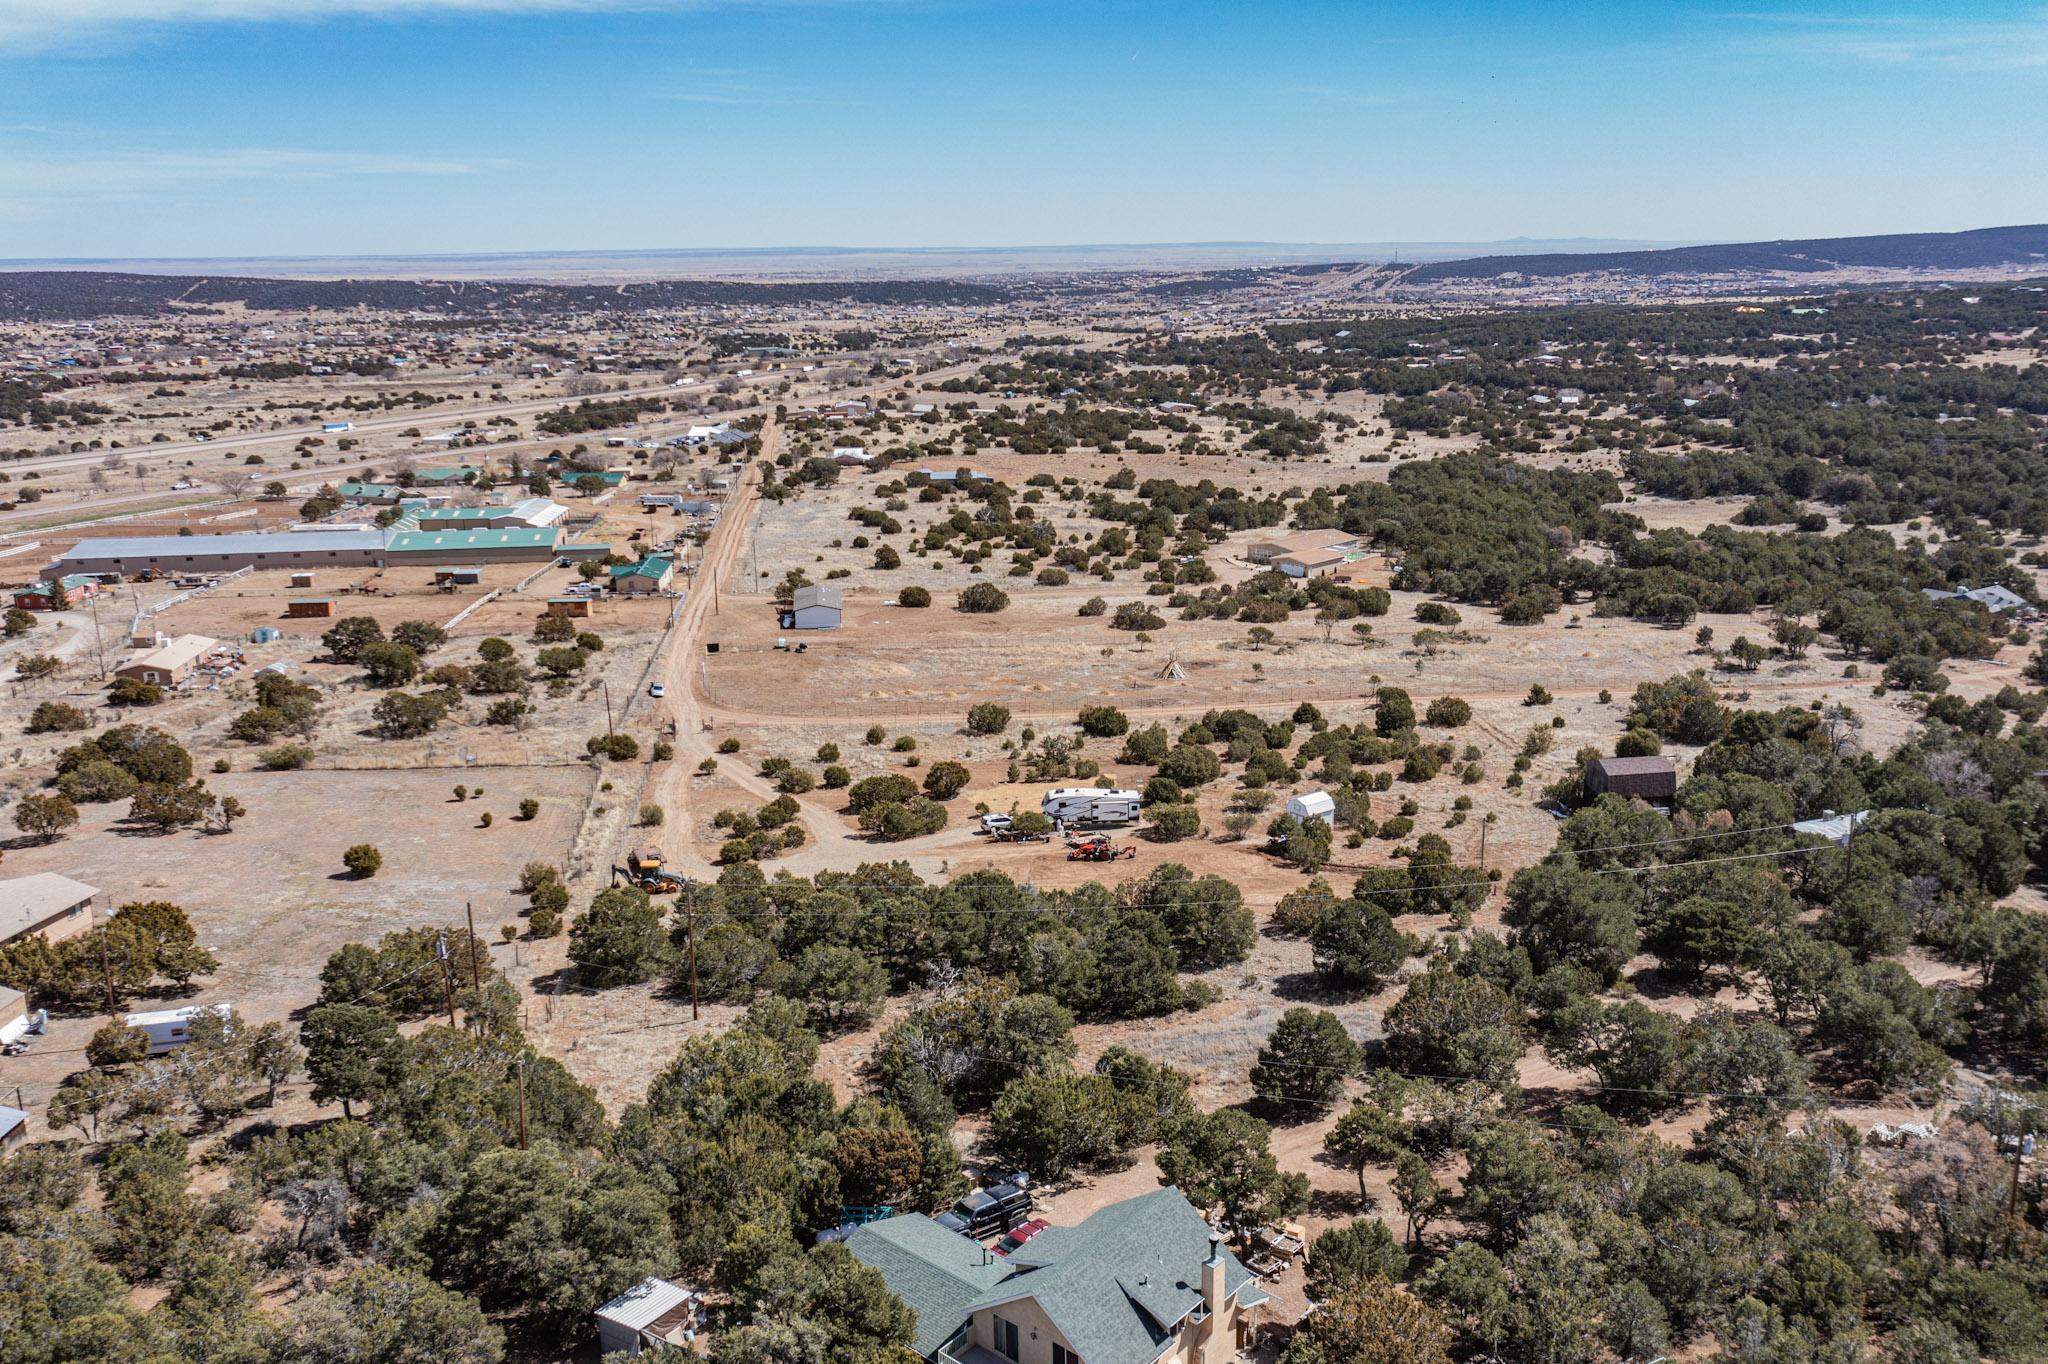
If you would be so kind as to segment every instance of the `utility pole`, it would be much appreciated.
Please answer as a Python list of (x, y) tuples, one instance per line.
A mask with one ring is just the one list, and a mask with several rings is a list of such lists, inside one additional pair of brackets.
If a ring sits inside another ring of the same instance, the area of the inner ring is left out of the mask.
[(693, 1021), (700, 1019), (696, 948), (694, 934), (694, 884), (690, 884), (685, 891), (688, 964)]
[(524, 1079), (524, 1058), (523, 1053), (516, 1064), (516, 1072), (518, 1096), (518, 1128), (519, 1146), (522, 1151), (528, 1149), (526, 1103)]
[(1479, 869), (1483, 873), (1486, 868), (1486, 854), (1489, 824), (1483, 819), (1481, 825), (1481, 834), (1479, 847), (1478, 862)]
[(103, 678), (106, 674), (106, 665), (103, 635), (100, 622), (98, 594), (96, 592), (89, 598), (94, 626), (94, 640), (98, 666), (98, 676)]
[(111, 1020), (116, 1013), (116, 998), (107, 938), (107, 929), (103, 926), (99, 932), (101, 961), (106, 993), (107, 1011)]
[(2022, 1163), (2025, 1157), (2033, 1152), (2034, 1138), (2032, 1132), (2016, 1135), (2015, 1141), (2013, 1173), (2009, 1191), (2007, 1253), (2012, 1251), (2017, 1214), (2017, 1198), (2019, 1189)]
[(611, 736), (613, 732), (612, 703), (609, 693), (608, 680), (601, 683), (607, 715), (607, 738)]
[(444, 1000), (451, 1029), (457, 1027), (456, 1013), (452, 983), (452, 969), (446, 944), (445, 933), (439, 933), (436, 940), (436, 954), (443, 969), (441, 973), (444, 990)]
[(481, 991), (480, 966), (478, 948), (474, 925), (473, 905), (466, 900), (465, 911), (469, 936), (468, 951), (472, 969), (472, 984), (480, 999)]

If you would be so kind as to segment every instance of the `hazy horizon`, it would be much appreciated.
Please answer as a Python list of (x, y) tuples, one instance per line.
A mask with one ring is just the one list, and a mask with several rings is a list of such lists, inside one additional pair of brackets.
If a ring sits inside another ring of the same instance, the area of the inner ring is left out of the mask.
[(1140, 268), (1219, 269), (1268, 265), (1445, 260), (1507, 251), (1575, 253), (1663, 248), (1691, 243), (1592, 238), (1556, 239), (1515, 238), (1489, 242), (1341, 243), (1228, 242), (1042, 244), (1007, 246), (850, 246), (714, 247), (425, 253), (330, 253), (278, 256), (0, 258), (0, 272), (81, 270), (164, 274), (207, 273), (310, 278), (343, 275), (370, 277), (431, 273), (515, 278), (665, 276), (687, 272), (729, 275), (853, 275), (1020, 274)]

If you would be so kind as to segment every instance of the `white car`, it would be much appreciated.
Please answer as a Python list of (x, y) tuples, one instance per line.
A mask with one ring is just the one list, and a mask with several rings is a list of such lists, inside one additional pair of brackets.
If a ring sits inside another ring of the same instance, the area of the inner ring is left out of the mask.
[(650, 684), (648, 691), (649, 697), (657, 699), (663, 698), (666, 694), (666, 689), (664, 684), (658, 682)]

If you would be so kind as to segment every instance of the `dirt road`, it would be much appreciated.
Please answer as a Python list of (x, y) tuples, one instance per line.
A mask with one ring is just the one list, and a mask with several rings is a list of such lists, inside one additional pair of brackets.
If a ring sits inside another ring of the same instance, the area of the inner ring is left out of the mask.
[[(750, 534), (750, 522), (759, 507), (761, 482), (766, 470), (772, 467), (780, 437), (779, 421), (771, 413), (761, 431), (761, 456), (747, 468), (705, 546), (697, 574), (655, 673), (664, 680), (667, 712), (675, 727), (675, 756), (654, 779), (648, 796), (688, 827), (694, 823), (695, 768), (706, 757), (715, 758), (719, 732), (706, 726), (711, 717), (703, 696), (700, 664), (707, 628), (720, 609), (720, 592), (733, 576)], [(802, 802), (798, 821), (807, 833), (805, 847), (778, 861), (776, 867), (802, 874), (830, 865), (832, 850), (846, 839), (843, 826), (827, 813)], [(720, 758), (722, 779), (764, 804), (778, 797), (774, 784), (730, 756)], [(668, 851), (670, 859), (693, 875), (715, 878), (718, 867), (699, 855), (687, 839), (677, 839)]]

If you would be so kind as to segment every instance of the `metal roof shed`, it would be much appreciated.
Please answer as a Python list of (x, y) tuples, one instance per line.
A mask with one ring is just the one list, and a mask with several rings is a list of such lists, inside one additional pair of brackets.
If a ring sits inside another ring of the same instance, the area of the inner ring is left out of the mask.
[(805, 585), (794, 590), (790, 607), (783, 613), (784, 628), (801, 629), (837, 629), (841, 623), (842, 611), (841, 593), (838, 587), (829, 585)]
[(1304, 793), (1290, 798), (1285, 805), (1286, 813), (1304, 822), (1310, 819), (1320, 819), (1334, 826), (1335, 818), (1334, 798), (1324, 789)]
[(0, 1106), (0, 1159), (8, 1155), (27, 1141), (29, 1116), (26, 1111), (8, 1106)]
[(1791, 826), (1795, 833), (1811, 835), (1825, 838), (1839, 846), (1847, 847), (1855, 830), (1867, 820), (1871, 811), (1865, 810), (1842, 814), (1826, 809), (1821, 817), (1796, 822)]
[(1609, 793), (1649, 801), (1668, 801), (1675, 796), (1677, 781), (1675, 769), (1670, 759), (1659, 756), (1599, 759), (1589, 764), (1585, 775), (1583, 789), (1588, 797)]
[(681, 1345), (696, 1335), (698, 1295), (669, 1281), (650, 1277), (602, 1306), (596, 1312), (602, 1354), (621, 1352), (637, 1357), (645, 1350)]

